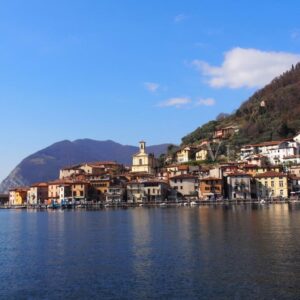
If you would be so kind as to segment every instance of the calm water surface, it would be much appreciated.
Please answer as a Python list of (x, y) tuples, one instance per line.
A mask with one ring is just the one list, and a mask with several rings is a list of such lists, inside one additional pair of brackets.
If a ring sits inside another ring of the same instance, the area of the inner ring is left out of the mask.
[(0, 210), (0, 299), (9, 299), (176, 299), (300, 299), (300, 207), (286, 205), (252, 206), (177, 208), (143, 208), (94, 211), (50, 211), (46, 212), (9, 210)]

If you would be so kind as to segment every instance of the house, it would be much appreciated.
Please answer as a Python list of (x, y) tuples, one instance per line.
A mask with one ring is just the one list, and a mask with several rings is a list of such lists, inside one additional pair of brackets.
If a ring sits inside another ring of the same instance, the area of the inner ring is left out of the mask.
[(224, 190), (223, 179), (221, 178), (213, 177), (209, 176), (211, 177), (202, 178), (200, 179), (199, 190), (199, 196), (204, 200), (211, 200), (209, 199), (215, 200), (224, 196)]
[(300, 163), (300, 155), (298, 154), (294, 155), (284, 157), (282, 162), (284, 163), (282, 164), (289, 165), (299, 165)]
[(122, 185), (111, 185), (108, 189), (106, 195), (106, 202), (109, 203), (120, 203), (125, 201), (126, 199), (126, 188)]
[(244, 172), (251, 175), (251, 176), (255, 176), (257, 174), (265, 173), (270, 171), (277, 172), (281, 172), (282, 170), (282, 166), (278, 165), (274, 166), (263, 166), (261, 167), (257, 165), (249, 164), (247, 164), (243, 166), (242, 165), (241, 170)]
[(152, 180), (144, 182), (144, 191), (146, 198), (146, 202), (150, 203), (152, 202), (156, 203), (159, 202), (163, 202), (168, 200), (168, 192), (170, 188), (169, 184), (167, 182), (160, 180)]
[(195, 159), (195, 154), (196, 148), (192, 146), (185, 146), (181, 148), (176, 152), (176, 159), (177, 163), (183, 163), (188, 162)]
[(135, 181), (131, 181), (126, 184), (127, 194), (127, 202), (130, 203), (144, 203), (146, 200), (147, 199), (145, 193), (144, 187), (144, 183), (143, 182)]
[(255, 165), (259, 167), (261, 167), (267, 164), (268, 160), (269, 159), (265, 156), (260, 154), (254, 154), (252, 155), (248, 155), (245, 159), (246, 163), (250, 165)]
[(47, 204), (48, 198), (48, 183), (39, 183), (35, 184), (32, 184), (27, 193), (27, 203), (31, 205), (34, 205)]
[(289, 189), (288, 182), (288, 177), (286, 174), (272, 171), (268, 171), (270, 172), (260, 173), (255, 175), (256, 187), (256, 194), (259, 198), (270, 197), (282, 197), (287, 198), (288, 196), (288, 187)]
[(20, 188), (11, 189), (9, 192), (9, 204), (15, 206), (23, 205), (27, 203), (27, 193), (29, 189), (28, 187), (18, 187)]
[(181, 175), (174, 176), (169, 179), (169, 180), (171, 188), (175, 190), (185, 197), (197, 198), (198, 196), (199, 181), (198, 176), (196, 176), (189, 174), (183, 174)]
[(156, 160), (153, 154), (147, 154), (146, 151), (146, 143), (142, 140), (139, 144), (139, 152), (133, 156), (132, 164), (132, 168), (131, 172), (134, 173), (140, 173), (155, 174), (156, 162)]
[(86, 201), (88, 198), (89, 187), (89, 183), (85, 181), (75, 181), (71, 183), (71, 187), (72, 197), (73, 201)]
[(238, 132), (239, 130), (238, 126), (234, 126), (233, 125), (229, 126), (221, 128), (215, 130), (213, 134), (213, 139), (215, 140), (226, 139), (232, 136), (233, 134)]
[(72, 203), (73, 201), (72, 186), (70, 182), (62, 182), (59, 186), (59, 192), (57, 201), (55, 198), (53, 198), (51, 203), (54, 204), (65, 204)]
[(207, 147), (205, 146), (206, 147), (202, 147), (197, 150), (195, 154), (195, 157), (196, 161), (206, 161), (208, 159), (208, 155), (209, 153)]
[(252, 176), (246, 173), (239, 172), (235, 172), (227, 175), (225, 179), (226, 185), (226, 196), (229, 200), (242, 199), (246, 200), (247, 199), (251, 199), (252, 197)]
[(240, 159), (244, 160), (251, 155), (259, 154), (267, 157), (269, 162), (274, 165), (282, 163), (284, 158), (298, 154), (298, 150), (299, 148), (298, 143), (291, 139), (288, 139), (280, 141), (272, 141), (260, 143), (259, 144), (247, 145), (241, 148)]
[(79, 163), (78, 165), (68, 166), (70, 167), (65, 167), (61, 169), (60, 168), (59, 179), (64, 179), (72, 177), (74, 175), (80, 174), (84, 174), (84, 169), (83, 171), (80, 167), (82, 166)]

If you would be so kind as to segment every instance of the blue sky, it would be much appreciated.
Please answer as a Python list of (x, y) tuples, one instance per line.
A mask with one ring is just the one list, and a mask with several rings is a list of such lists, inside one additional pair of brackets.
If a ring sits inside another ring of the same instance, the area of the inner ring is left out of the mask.
[(18, 162), (26, 156), (57, 141), (65, 139), (91, 138), (101, 140), (111, 139), (124, 144), (135, 144), (142, 138), (150, 144), (169, 142), (178, 143), (183, 136), (205, 122), (216, 117), (221, 112), (232, 112), (257, 89), (300, 59), (300, 3), (296, 1), (248, 1), (154, 0), (150, 1), (130, 0), (102, 0), (18, 1), (1, 1), (0, 20), (0, 94), (1, 114), (0, 179), (4, 178)]

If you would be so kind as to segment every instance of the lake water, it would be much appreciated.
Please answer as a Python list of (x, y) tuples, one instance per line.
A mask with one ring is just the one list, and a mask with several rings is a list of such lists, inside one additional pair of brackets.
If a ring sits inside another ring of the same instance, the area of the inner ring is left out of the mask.
[(281, 204), (268, 206), (255, 206), (154, 208), (110, 209), (98, 211), (42, 211), (0, 210), (0, 299), (7, 299), (167, 299), (300, 299), (300, 207)]

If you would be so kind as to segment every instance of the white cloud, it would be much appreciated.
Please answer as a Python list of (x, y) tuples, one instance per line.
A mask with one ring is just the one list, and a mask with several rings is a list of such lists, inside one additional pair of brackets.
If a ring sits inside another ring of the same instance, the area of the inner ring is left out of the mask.
[(216, 101), (212, 98), (206, 98), (204, 99), (199, 99), (198, 102), (197, 100), (195, 104), (197, 105), (195, 106), (212, 106), (216, 104)]
[(174, 22), (177, 23), (181, 22), (188, 18), (187, 15), (183, 14), (180, 14), (174, 17)]
[(176, 98), (171, 98), (165, 101), (160, 103), (158, 106), (161, 107), (170, 107), (181, 108), (186, 105), (190, 103), (192, 101), (189, 98), (185, 97), (178, 97)]
[(258, 88), (263, 86), (270, 82), (274, 78), (290, 68), (294, 64), (300, 61), (300, 54), (295, 54), (283, 52), (268, 52), (255, 49), (233, 48), (233, 49), (225, 53), (224, 61), (221, 66), (212, 66), (206, 62), (200, 60), (196, 60), (191, 63), (199, 69), (201, 73), (208, 77), (208, 82), (210, 86), (218, 88), (222, 87), (237, 88), (245, 87), (250, 88)]
[(144, 85), (147, 90), (151, 92), (156, 92), (160, 86), (158, 83), (150, 82), (145, 82)]

